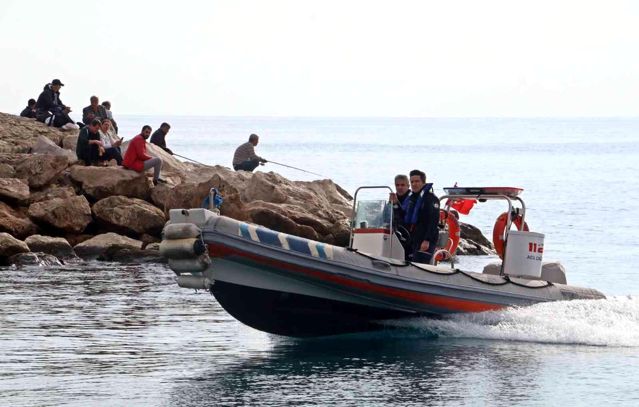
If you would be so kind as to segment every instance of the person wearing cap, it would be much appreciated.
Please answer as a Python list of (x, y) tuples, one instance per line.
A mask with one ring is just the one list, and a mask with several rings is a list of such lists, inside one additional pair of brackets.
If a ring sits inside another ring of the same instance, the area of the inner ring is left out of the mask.
[(65, 129), (77, 129), (78, 127), (69, 116), (71, 109), (63, 104), (60, 98), (60, 88), (65, 85), (58, 79), (54, 79), (52, 82), (45, 85), (43, 90), (39, 96), (36, 103), (36, 120), (42, 122), (51, 126)]
[(267, 160), (256, 155), (254, 148), (259, 142), (259, 137), (255, 134), (251, 134), (248, 141), (239, 146), (235, 151), (232, 163), (234, 170), (238, 171), (241, 170), (251, 172), (259, 165), (263, 165)]
[(130, 142), (124, 156), (123, 162), (123, 166), (128, 169), (138, 172), (143, 172), (151, 168), (154, 168), (153, 183), (156, 186), (159, 182), (164, 183), (167, 182), (159, 177), (162, 164), (161, 158), (149, 156), (146, 151), (146, 140), (150, 137), (152, 128), (146, 124), (142, 129), (141, 133), (134, 137)]
[(84, 108), (83, 109), (83, 117), (82, 119), (83, 123), (88, 124), (94, 119), (98, 119), (100, 120), (108, 118), (106, 110), (103, 106), (99, 104), (99, 100), (97, 96), (90, 96), (90, 105)]
[(34, 99), (30, 99), (29, 98), (27, 107), (23, 110), (20, 114), (21, 117), (34, 118), (36, 117), (36, 107), (35, 109), (36, 104), (36, 100)]
[(173, 155), (173, 153), (166, 145), (165, 138), (169, 131), (171, 126), (165, 122), (161, 124), (160, 128), (153, 133), (149, 142), (158, 146), (168, 153)]

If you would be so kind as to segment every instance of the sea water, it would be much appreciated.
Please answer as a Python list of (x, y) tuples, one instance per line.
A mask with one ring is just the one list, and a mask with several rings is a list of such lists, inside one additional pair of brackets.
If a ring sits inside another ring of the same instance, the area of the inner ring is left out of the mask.
[[(361, 185), (392, 185), (394, 175), (416, 168), (424, 170), (440, 196), (445, 186), (523, 186), (530, 229), (546, 234), (544, 260), (560, 260), (567, 269), (569, 284), (598, 288), (608, 296), (607, 300), (552, 303), (434, 320), (420, 318), (392, 323), (381, 332), (302, 340), (272, 336), (248, 328), (231, 318), (209, 294), (178, 288), (169, 269), (160, 265), (123, 265), (98, 262), (54, 268), (0, 269), (0, 406), (57, 405), (181, 405), (186, 406), (257, 405), (637, 405), (639, 393), (639, 278), (634, 269), (639, 250), (636, 227), (639, 216), (639, 119), (402, 119), (149, 117), (116, 115), (122, 137), (131, 138), (146, 123), (156, 128), (163, 120), (172, 124), (166, 143), (177, 153), (201, 162), (230, 166), (233, 150), (253, 132), (261, 135), (257, 153), (270, 160), (316, 172), (334, 180), (352, 194)], [(503, 203), (479, 203), (463, 221), (477, 225), (488, 236)], [(275, 171), (294, 180), (313, 180), (316, 176), (267, 163), (260, 171)], [(463, 257), (461, 267), (478, 270), (494, 257)]]

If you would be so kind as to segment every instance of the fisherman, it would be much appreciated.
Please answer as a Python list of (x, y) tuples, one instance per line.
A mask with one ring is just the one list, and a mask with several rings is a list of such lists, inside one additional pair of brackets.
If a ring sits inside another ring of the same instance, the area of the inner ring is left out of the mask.
[(83, 160), (86, 166), (97, 164), (99, 157), (100, 147), (102, 147), (102, 143), (100, 139), (99, 131), (101, 124), (100, 120), (94, 119), (86, 126), (80, 130), (76, 146), (76, 154), (79, 160)]
[(160, 128), (153, 133), (149, 142), (158, 146), (168, 153), (172, 155), (174, 154), (168, 147), (167, 149), (165, 138), (169, 131), (171, 126), (165, 122), (161, 124)]
[(60, 128), (64, 130), (77, 129), (79, 128), (70, 117), (71, 108), (64, 105), (60, 99), (60, 88), (65, 85), (58, 79), (54, 79), (51, 83), (46, 84), (43, 89), (36, 102), (36, 119), (41, 122), (51, 126)]
[(30, 99), (29, 98), (27, 107), (23, 110), (20, 114), (21, 117), (34, 118), (36, 117), (36, 100), (34, 99)]
[(108, 116), (105, 107), (99, 104), (99, 98), (96, 96), (90, 96), (90, 105), (84, 108), (83, 109), (83, 117), (82, 119), (83, 123), (88, 124), (94, 119), (100, 119), (100, 120), (108, 118)]
[(105, 109), (107, 116), (107, 118), (111, 121), (112, 129), (114, 129), (114, 130), (116, 134), (118, 133), (118, 129), (117, 122), (114, 120), (113, 115), (111, 111), (111, 105), (110, 101), (104, 101), (103, 100), (102, 105)]
[(238, 171), (241, 170), (251, 172), (259, 165), (263, 165), (269, 161), (256, 155), (255, 152), (254, 147), (258, 145), (259, 141), (259, 136), (255, 134), (251, 134), (247, 142), (239, 146), (235, 151), (232, 163), (234, 170)]
[(433, 194), (432, 183), (426, 184), (426, 174), (419, 170), (412, 170), (410, 174), (411, 193), (401, 206), (404, 213), (403, 223), (411, 234), (411, 251), (407, 252), (407, 260), (419, 263), (429, 263), (436, 248), (439, 233), (438, 228), (440, 203), (438, 198)]
[(159, 183), (166, 183), (166, 181), (160, 178), (160, 172), (162, 164), (161, 158), (149, 156), (146, 152), (146, 140), (150, 137), (152, 129), (149, 125), (144, 125), (141, 132), (131, 140), (124, 156), (123, 163), (123, 167), (139, 172), (143, 172), (151, 168), (154, 168), (153, 183), (155, 186)]

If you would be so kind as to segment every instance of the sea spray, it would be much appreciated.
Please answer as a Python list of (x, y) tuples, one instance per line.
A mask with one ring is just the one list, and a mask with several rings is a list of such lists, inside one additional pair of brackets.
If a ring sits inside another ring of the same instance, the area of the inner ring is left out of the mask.
[(639, 347), (639, 297), (633, 296), (611, 297), (604, 300), (577, 300), (536, 304), (528, 307), (510, 308), (504, 310), (467, 314), (456, 314), (443, 319), (416, 318), (408, 320), (389, 322), (393, 326), (418, 330), (426, 334), (446, 338), (471, 338), (563, 344), (575, 344), (601, 346)]

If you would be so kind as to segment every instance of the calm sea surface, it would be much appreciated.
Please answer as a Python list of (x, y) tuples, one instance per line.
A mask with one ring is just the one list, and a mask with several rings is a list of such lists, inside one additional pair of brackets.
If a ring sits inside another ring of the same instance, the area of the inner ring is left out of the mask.
[[(258, 153), (268, 159), (323, 174), (353, 193), (358, 185), (391, 185), (395, 174), (423, 168), (441, 196), (444, 186), (506, 185), (523, 187), (530, 229), (546, 233), (545, 260), (560, 260), (567, 268), (569, 284), (598, 288), (610, 297), (606, 300), (542, 304), (527, 308), (453, 317), (445, 321), (410, 320), (389, 331), (309, 340), (297, 340), (267, 335), (244, 326), (227, 315), (209, 294), (177, 288), (171, 271), (163, 266), (90, 263), (53, 268), (0, 269), (0, 406), (118, 405), (183, 406), (256, 405), (635, 405), (639, 404), (639, 276), (636, 270), (639, 253), (639, 119), (329, 119), (169, 117), (117, 117), (123, 137), (132, 138), (145, 123), (156, 128), (164, 120), (173, 125), (166, 142), (177, 153), (208, 164), (230, 165), (234, 148), (254, 132), (261, 136)], [(496, 217), (504, 208), (495, 202), (478, 205), (467, 219), (488, 234)], [(309, 180), (317, 177), (269, 164), (260, 170), (275, 171), (293, 179)], [(494, 258), (466, 257), (461, 267), (476, 270)]]

